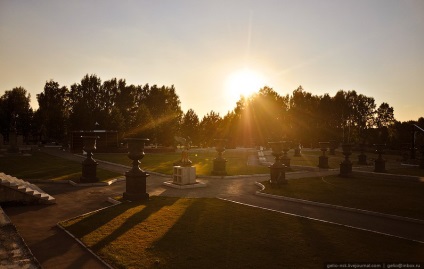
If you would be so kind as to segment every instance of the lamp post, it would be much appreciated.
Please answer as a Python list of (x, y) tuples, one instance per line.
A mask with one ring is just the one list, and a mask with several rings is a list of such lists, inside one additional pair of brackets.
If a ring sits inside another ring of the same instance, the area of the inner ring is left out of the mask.
[(222, 155), (225, 150), (225, 146), (227, 139), (214, 139), (216, 146), (216, 151), (218, 152), (218, 156), (213, 160), (213, 166), (212, 175), (224, 176), (227, 175), (226, 168), (226, 164), (227, 160), (222, 157)]
[(127, 138), (123, 140), (126, 141), (128, 146), (128, 156), (132, 161), (132, 168), (125, 173), (126, 181), (126, 190), (123, 194), (123, 198), (127, 200), (133, 201), (148, 200), (150, 195), (146, 192), (146, 180), (149, 175), (139, 167), (140, 161), (145, 155), (144, 150), (144, 144), (149, 141), (149, 139), (143, 138)]
[(98, 163), (92, 158), (93, 154), (93, 151), (97, 150), (96, 149), (96, 140), (100, 137), (94, 136), (80, 136), (83, 140), (83, 150), (87, 153), (87, 157), (86, 158), (82, 163), (82, 175), (80, 178), (80, 182), (83, 183), (89, 183), (98, 182), (99, 180), (96, 175), (96, 171)]

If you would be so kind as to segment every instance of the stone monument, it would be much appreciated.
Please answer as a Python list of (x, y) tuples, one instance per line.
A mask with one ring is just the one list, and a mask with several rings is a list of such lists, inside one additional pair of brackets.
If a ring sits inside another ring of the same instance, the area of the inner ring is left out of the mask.
[(216, 144), (216, 151), (218, 152), (218, 156), (213, 160), (213, 166), (212, 175), (223, 176), (227, 175), (226, 168), (226, 164), (227, 160), (222, 157), (222, 155), (225, 150), (225, 144), (227, 140), (228, 139), (214, 139), (214, 140)]
[(287, 168), (290, 168), (290, 159), (287, 154), (290, 149), (291, 143), (291, 141), (283, 141), (282, 144), (283, 156), (281, 157), (281, 161), (283, 165)]
[(283, 143), (282, 141), (277, 141), (279, 142), (268, 142), (272, 150), (272, 154), (275, 158), (275, 159), (274, 163), (270, 166), (269, 165), (270, 171), (270, 181), (271, 186), (275, 186), (279, 188), (280, 184), (287, 184), (287, 181), (285, 177), (285, 166), (281, 161)]
[(126, 138), (125, 140), (128, 145), (128, 156), (132, 161), (132, 168), (125, 173), (126, 181), (126, 190), (123, 194), (123, 198), (126, 200), (134, 201), (149, 200), (149, 195), (146, 191), (146, 180), (149, 175), (139, 167), (140, 161), (145, 155), (144, 150), (144, 143), (149, 141), (149, 139), (139, 138)]
[(385, 165), (385, 161), (382, 157), (383, 153), (384, 153), (384, 149), (386, 145), (384, 144), (374, 144), (376, 151), (378, 155), (378, 157), (375, 161), (375, 172), (382, 173), (386, 172)]
[(300, 157), (301, 155), (301, 145), (299, 142), (297, 146), (295, 146), (294, 151), (294, 156), (296, 157)]
[(352, 173), (352, 163), (349, 158), (352, 152), (352, 145), (348, 143), (343, 143), (342, 145), (343, 153), (344, 157), (345, 155), (345, 160), (343, 160), (340, 164), (340, 176), (345, 177), (349, 177)]
[(325, 153), (326, 152), (328, 148), (330, 143), (328, 142), (319, 142), (322, 153), (322, 156), (319, 156), (319, 163), (318, 167), (320, 168), (327, 169), (329, 168), (328, 162), (328, 158)]
[(175, 136), (175, 140), (180, 143), (183, 147), (181, 160), (175, 163), (173, 169), (173, 184), (184, 185), (197, 183), (196, 180), (196, 167), (192, 166), (192, 162), (189, 158), (188, 152), (190, 148), (190, 144), (189, 139)]
[(96, 149), (96, 142), (97, 136), (80, 136), (83, 140), (84, 145), (83, 148), (84, 150), (87, 154), (86, 158), (82, 163), (82, 175), (80, 178), (80, 182), (83, 183), (92, 183), (100, 181), (97, 177), (96, 173), (98, 163), (92, 158), (93, 154), (93, 153)]

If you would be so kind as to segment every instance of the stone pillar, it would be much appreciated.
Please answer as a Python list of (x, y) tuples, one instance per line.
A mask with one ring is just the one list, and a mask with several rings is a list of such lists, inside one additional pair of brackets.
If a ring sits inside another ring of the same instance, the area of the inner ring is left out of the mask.
[(382, 173), (386, 172), (385, 165), (385, 161), (382, 157), (382, 156), (384, 152), (385, 144), (374, 144), (376, 151), (379, 156), (378, 157), (375, 161), (375, 172)]
[(213, 166), (212, 175), (222, 176), (226, 176), (227, 175), (226, 168), (226, 164), (227, 160), (222, 157), (222, 154), (225, 150), (225, 144), (227, 140), (228, 139), (214, 139), (214, 140), (216, 144), (216, 149), (218, 153), (218, 155), (213, 161)]
[(98, 163), (92, 158), (93, 154), (93, 150), (94, 152), (96, 148), (96, 142), (97, 136), (80, 136), (83, 140), (84, 145), (83, 148), (87, 155), (86, 159), (82, 162), (82, 175), (80, 178), (80, 182), (83, 183), (89, 183), (98, 182), (99, 180), (96, 175), (96, 171)]
[(365, 145), (366, 144), (362, 143), (360, 145), (359, 143), (360, 150), (360, 154), (358, 156), (358, 164), (362, 165), (366, 165), (368, 164), (367, 161), (367, 157), (364, 152), (365, 152)]
[(282, 150), (282, 146), (283, 142), (279, 141), (281, 142), (268, 142), (272, 149), (272, 154), (275, 158), (275, 162), (270, 166), (269, 165), (270, 171), (270, 182), (271, 186), (275, 186), (279, 188), (280, 184), (287, 184), (287, 181), (285, 177), (285, 165), (281, 163)]
[(343, 160), (340, 164), (340, 176), (344, 177), (348, 177), (351, 176), (352, 172), (352, 163), (349, 158), (352, 152), (351, 148), (353, 147), (351, 146), (353, 145), (345, 143), (347, 144), (342, 144), (343, 154), (345, 156), (345, 160)]
[(290, 149), (291, 141), (283, 141), (282, 145), (283, 155), (281, 159), (282, 164), (287, 168), (290, 168), (290, 159), (287, 154)]
[(144, 150), (144, 143), (149, 141), (149, 139), (137, 138), (126, 138), (125, 140), (128, 145), (128, 156), (132, 161), (132, 168), (125, 173), (126, 181), (126, 190), (123, 194), (123, 198), (126, 200), (135, 201), (149, 200), (149, 195), (146, 191), (146, 180), (149, 175), (139, 167), (140, 161), (145, 155)]
[(328, 162), (328, 158), (325, 154), (326, 150), (327, 151), (329, 144), (329, 142), (319, 142), (322, 153), (322, 156), (319, 156), (319, 163), (318, 167), (324, 169), (328, 169), (329, 167)]

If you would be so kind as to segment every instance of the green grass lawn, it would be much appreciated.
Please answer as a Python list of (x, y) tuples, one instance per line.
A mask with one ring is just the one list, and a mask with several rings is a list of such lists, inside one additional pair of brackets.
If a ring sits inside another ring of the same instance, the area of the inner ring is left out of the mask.
[[(247, 162), (249, 154), (256, 154), (256, 153), (228, 151), (224, 153), (223, 157), (227, 160), (226, 168), (228, 175), (238, 175), (261, 174), (269, 173), (269, 168), (265, 166), (253, 166), (247, 165)], [(146, 170), (171, 175), (173, 172), (173, 163), (181, 159), (181, 152), (175, 152), (173, 153), (147, 153), (141, 161), (140, 167), (144, 170)], [(213, 160), (218, 155), (214, 152), (189, 152), (189, 158), (193, 163), (196, 168), (196, 175), (210, 175), (213, 167)], [(95, 154), (94, 158), (97, 159), (131, 166), (131, 161), (126, 154), (102, 154)]]
[(424, 245), (409, 241), (300, 218), (211, 198), (198, 199), (165, 197), (153, 197), (146, 203), (124, 203), (98, 212), (61, 223), (64, 227), (96, 253), (115, 268), (323, 268), (325, 262), (355, 261), (359, 262), (422, 261), (424, 254)]
[[(36, 179), (69, 180), (78, 181), (81, 176), (81, 169), (82, 171), (81, 163), (71, 161), (46, 154), (41, 152), (36, 151), (32, 152), (32, 156), (12, 156), (8, 155), (0, 158), (0, 172), (8, 174), (21, 179)], [(97, 177), (102, 181), (107, 181), (122, 176), (121, 174), (100, 169), (97, 169)]]
[(288, 180), (289, 184), (273, 189), (267, 181), (262, 182), (265, 186), (266, 193), (337, 205), (403, 216), (408, 217), (416, 218), (424, 220), (424, 182), (415, 182), (391, 180), (378, 179), (370, 177), (358, 177), (344, 178), (337, 176), (328, 176), (323, 177), (296, 179)]
[(422, 177), (424, 177), (424, 169), (420, 169), (419, 167), (416, 167), (407, 166), (403, 167), (394, 169), (388, 169), (387, 173), (395, 174), (408, 175)]

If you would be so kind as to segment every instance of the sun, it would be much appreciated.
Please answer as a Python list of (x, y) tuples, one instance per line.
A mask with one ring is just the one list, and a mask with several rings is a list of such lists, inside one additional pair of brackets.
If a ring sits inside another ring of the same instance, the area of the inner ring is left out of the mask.
[(229, 75), (227, 79), (225, 87), (227, 94), (233, 98), (240, 98), (240, 96), (248, 97), (254, 93), (259, 91), (261, 88), (265, 86), (265, 78), (259, 73), (249, 69), (245, 68), (237, 71)]

